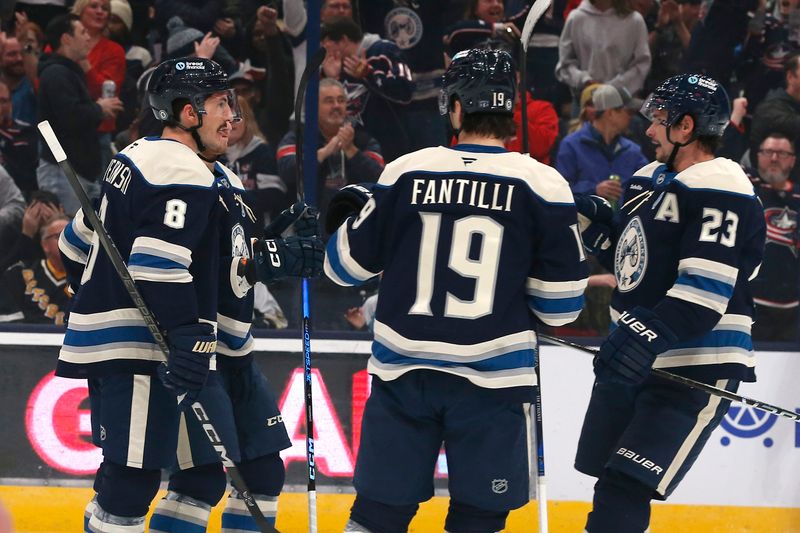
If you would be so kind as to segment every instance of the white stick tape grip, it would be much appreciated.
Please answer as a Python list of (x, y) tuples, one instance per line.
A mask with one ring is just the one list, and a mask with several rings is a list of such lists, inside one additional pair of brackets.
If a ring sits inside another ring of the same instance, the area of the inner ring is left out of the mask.
[(51, 126), (47, 120), (38, 123), (38, 127), (45, 141), (53, 154), (57, 163), (64, 161), (68, 158), (67, 157)]

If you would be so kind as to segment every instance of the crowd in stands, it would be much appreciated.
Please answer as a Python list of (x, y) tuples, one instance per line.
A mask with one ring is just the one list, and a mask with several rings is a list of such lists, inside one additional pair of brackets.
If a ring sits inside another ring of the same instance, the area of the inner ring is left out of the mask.
[[(297, 196), (293, 102), (308, 48), (305, 35), (308, 18), (304, 0), (28, 0), (0, 10), (3, 31), (0, 35), (0, 321), (63, 324), (70, 297), (58, 252), (58, 234), (79, 206), (62, 172), (38, 136), (34, 124), (49, 119), (89, 196), (97, 197), (102, 176), (114, 153), (141, 136), (161, 133), (144, 96), (149, 75), (158, 60), (186, 56), (210, 58), (220, 63), (232, 79), (244, 117), (232, 132), (226, 160), (251, 193), (257, 216), (266, 223)], [(508, 150), (521, 150), (521, 98), (526, 98), (531, 156), (558, 169), (576, 192), (597, 194), (616, 204), (627, 179), (655, 156), (645, 132), (649, 124), (638, 112), (643, 100), (663, 80), (682, 71), (706, 74), (722, 82), (731, 98), (733, 113), (718, 154), (742, 163), (764, 205), (769, 232), (764, 263), (752, 286), (759, 315), (754, 330), (755, 340), (798, 341), (800, 299), (800, 266), (797, 215), (800, 203), (796, 152), (800, 144), (800, 0), (554, 0), (533, 31), (525, 64), (527, 84), (514, 105), (517, 134), (506, 143)], [(345, 184), (376, 181), (387, 163), (415, 149), (455, 142), (438, 110), (439, 81), (449, 60), (462, 49), (485, 46), (506, 49), (519, 61), (519, 38), (531, 0), (501, 0), (322, 0), (320, 42), (328, 53), (320, 70), (316, 198), (324, 214), (328, 198)], [(359, 307), (377, 285), (349, 291), (318, 280), (314, 318), (318, 328), (348, 330), (366, 327)], [(259, 289), (255, 325), (270, 328), (296, 327), (299, 315), (298, 287), (290, 283)], [(614, 278), (595, 266), (596, 282), (589, 290), (587, 309), (566, 334), (602, 335), (608, 330), (607, 302)]]

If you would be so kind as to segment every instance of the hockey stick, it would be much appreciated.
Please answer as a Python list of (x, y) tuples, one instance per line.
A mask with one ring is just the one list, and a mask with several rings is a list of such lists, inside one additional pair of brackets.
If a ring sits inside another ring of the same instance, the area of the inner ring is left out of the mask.
[[(140, 312), (147, 327), (166, 359), (168, 357), (169, 349), (164, 335), (137, 287), (124, 260), (92, 206), (49, 122), (43, 121), (38, 124), (38, 128), (62, 171), (66, 176), (80, 203), (84, 215), (89, 221), (102, 246), (136, 307)], [(266, 519), (251, 494), (238, 469), (229, 457), (227, 450), (219, 434), (214, 427), (205, 410), (198, 400), (191, 405), (191, 409), (231, 477), (233, 486), (240, 493), (245, 504), (262, 533), (279, 533)]]
[[(316, 471), (314, 453), (313, 418), (312, 387), (310, 332), (310, 308), (308, 278), (302, 278), (302, 329), (304, 377), (304, 389), (306, 412), (306, 447), (308, 474), (308, 484), (309, 532), (317, 533), (316, 489), (315, 482)], [(298, 198), (304, 201), (303, 138), (302, 109), (308, 83), (311, 75), (316, 75), (326, 55), (326, 48), (320, 48), (307, 64), (301, 76), (295, 103), (295, 133), (297, 184)]]
[(543, 14), (550, 6), (552, 0), (536, 0), (533, 4), (529, 11), (522, 29), (520, 37), (521, 44), (520, 65), (521, 116), (522, 126), (522, 153), (529, 154), (528, 124), (527, 109), (527, 51), (531, 35), (534, 27)]
[[(656, 368), (651, 369), (652, 374), (664, 379), (678, 383), (731, 401), (744, 404), (769, 413), (787, 418), (794, 421), (800, 421), (800, 414), (761, 401), (738, 395), (732, 392), (722, 389)], [(540, 334), (541, 338), (551, 343), (575, 349), (591, 355), (596, 356), (599, 350), (597, 349), (588, 347), (545, 334)]]
[[(540, 353), (537, 341), (536, 352), (536, 360), (534, 368), (536, 374), (537, 384), (535, 396), (535, 419), (537, 466), (537, 505), (539, 532), (548, 532), (547, 494), (546, 489), (544, 446), (540, 362)], [(522, 137), (521, 150), (523, 154), (529, 154), (529, 139), (527, 105), (527, 51), (534, 26), (551, 4), (551, 0), (535, 0), (528, 13), (520, 35), (521, 52), (520, 57), (520, 79), (521, 117)]]

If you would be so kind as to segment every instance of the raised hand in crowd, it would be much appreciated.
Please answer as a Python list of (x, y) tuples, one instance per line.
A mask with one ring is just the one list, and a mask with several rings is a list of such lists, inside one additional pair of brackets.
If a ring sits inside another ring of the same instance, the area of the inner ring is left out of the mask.
[(340, 140), (340, 147), (348, 158), (353, 156), (358, 150), (354, 144), (355, 132), (354, 127), (347, 121), (339, 130), (337, 136)]
[(327, 54), (324, 59), (322, 65), (323, 74), (327, 77), (337, 79), (339, 78), (343, 68), (343, 61), (341, 53), (337, 47), (327, 47)]
[(24, 212), (22, 220), (22, 226), (21, 230), (23, 234), (32, 239), (36, 236), (38, 232), (54, 218), (63, 213), (56, 206), (50, 203), (35, 200), (28, 205)]
[(341, 138), (337, 134), (328, 141), (326, 145), (318, 149), (317, 154), (317, 159), (320, 163), (329, 157), (342, 148), (342, 142)]
[(748, 102), (747, 98), (742, 96), (737, 98), (732, 101), (732, 110), (730, 120), (731, 123), (737, 126), (741, 125), (744, 118), (747, 114), (747, 110)]
[(277, 25), (278, 11), (272, 7), (266, 6), (260, 6), (256, 13), (256, 23), (259, 28), (263, 30), (266, 35), (271, 36), (278, 34), (279, 29)]
[(112, 97), (108, 98), (100, 98), (95, 101), (101, 107), (102, 111), (104, 117), (115, 117), (120, 112), (124, 110), (124, 106), (121, 100), (117, 97)]
[(492, 32), (494, 37), (509, 41), (514, 42), (520, 37), (521, 33), (518, 27), (514, 23), (508, 22), (498, 22), (493, 24)]
[(220, 43), (220, 38), (215, 36), (210, 32), (208, 32), (199, 43), (194, 43), (195, 52), (195, 56), (200, 57), (198, 58), (212, 59)]
[(370, 70), (365, 56), (365, 51), (361, 50), (357, 55), (353, 55), (347, 56), (342, 59), (342, 68), (346, 74), (354, 78), (361, 79), (365, 79)]

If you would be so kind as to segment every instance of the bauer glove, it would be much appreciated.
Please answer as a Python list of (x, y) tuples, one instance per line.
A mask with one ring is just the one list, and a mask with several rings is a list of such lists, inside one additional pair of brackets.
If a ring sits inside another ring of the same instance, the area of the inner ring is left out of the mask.
[(609, 202), (600, 196), (583, 194), (575, 194), (574, 198), (578, 214), (578, 225), (585, 253), (596, 256), (611, 246), (610, 235), (614, 212)]
[(617, 322), (617, 326), (603, 343), (595, 359), (595, 372), (598, 379), (629, 385), (641, 384), (647, 377), (658, 354), (663, 353), (677, 343), (678, 337), (655, 314), (638, 305), (631, 311), (622, 313)]
[(373, 196), (372, 190), (374, 183), (349, 184), (336, 192), (329, 203), (325, 221), (325, 231), (329, 234), (333, 233), (351, 216), (356, 215), (361, 211), (363, 207)]
[(178, 396), (184, 395), (179, 405), (186, 406), (194, 403), (208, 376), (211, 357), (216, 353), (216, 339), (213, 326), (207, 323), (197, 323), (177, 327), (168, 333), (167, 338), (169, 353), (166, 364), (158, 368), (159, 377), (166, 388), (172, 391)]

